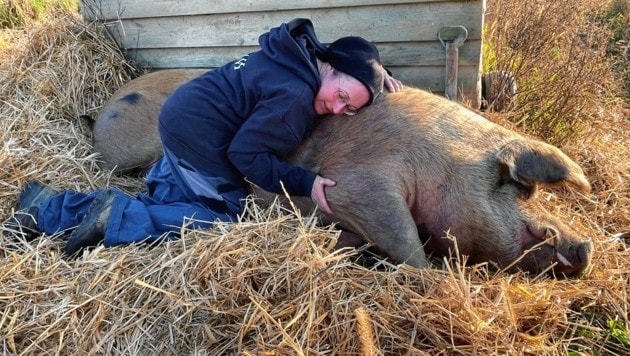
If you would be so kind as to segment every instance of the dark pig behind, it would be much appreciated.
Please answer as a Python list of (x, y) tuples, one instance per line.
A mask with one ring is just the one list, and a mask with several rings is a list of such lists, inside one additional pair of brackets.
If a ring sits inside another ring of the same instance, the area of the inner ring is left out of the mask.
[(207, 69), (174, 69), (155, 72), (143, 75), (127, 83), (117, 90), (104, 105), (99, 112), (93, 131), (93, 147), (102, 157), (101, 166), (106, 169), (115, 169), (122, 172), (143, 171), (147, 170), (162, 154), (161, 144), (157, 128), (158, 114), (166, 99), (176, 88), (185, 82), (207, 71)]

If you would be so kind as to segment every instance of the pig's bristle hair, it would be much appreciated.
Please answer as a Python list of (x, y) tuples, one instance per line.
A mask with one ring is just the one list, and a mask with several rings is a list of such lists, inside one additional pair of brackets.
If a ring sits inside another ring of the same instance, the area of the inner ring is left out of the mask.
[[(628, 237), (611, 233), (630, 227), (629, 161), (630, 147), (622, 144), (630, 125), (619, 118), (613, 134), (605, 124), (591, 134), (593, 138), (563, 148), (584, 167), (594, 188), (590, 197), (571, 192), (543, 192), (541, 198), (550, 210), (594, 239), (594, 261), (582, 277), (568, 280), (497, 272), (488, 265), (465, 266), (465, 259), (432, 259), (432, 269), (419, 270), (406, 266), (394, 266), (384, 260), (368, 268), (354, 262), (354, 251), (332, 251), (339, 233), (332, 227), (318, 227), (313, 216), (301, 216), (276, 204), (264, 209), (251, 200), (239, 222), (217, 224), (213, 229), (200, 231), (182, 228), (183, 239), (158, 246), (99, 247), (71, 260), (61, 257), (63, 236), (49, 236), (28, 242), (0, 234), (0, 344), (5, 354), (312, 354), (432, 354), (558, 354), (579, 353), (625, 354), (629, 346), (611, 335), (611, 329), (628, 334), (630, 253)], [(134, 193), (144, 188), (142, 179), (117, 176), (100, 170), (90, 145), (90, 124), (81, 115), (93, 116), (111, 93), (138, 73), (97, 25), (84, 25), (79, 17), (62, 15), (35, 28), (14, 35), (15, 48), (0, 51), (0, 201), (4, 209), (1, 219), (9, 217), (21, 188), (28, 179), (39, 179), (58, 189), (86, 190), (109, 185)]]

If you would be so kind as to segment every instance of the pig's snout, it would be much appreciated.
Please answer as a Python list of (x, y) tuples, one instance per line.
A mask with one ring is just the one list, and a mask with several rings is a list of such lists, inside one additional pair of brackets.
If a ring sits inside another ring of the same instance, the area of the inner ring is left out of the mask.
[(587, 239), (580, 239), (574, 233), (567, 229), (560, 227), (533, 224), (527, 227), (527, 237), (528, 241), (524, 246), (523, 252), (529, 251), (518, 264), (518, 268), (537, 274), (545, 270), (549, 271), (559, 277), (563, 275), (568, 276), (574, 276), (579, 274), (590, 264), (592, 249), (592, 242)]
[(586, 268), (590, 262), (592, 248), (592, 244), (591, 240), (586, 240), (578, 241), (577, 239), (562, 235), (554, 228), (547, 228), (546, 234), (547, 238), (546, 242), (553, 247), (553, 256), (552, 261), (556, 264), (553, 268), (553, 272), (557, 274), (563, 274), (569, 276), (578, 274)]
[(583, 271), (587, 267), (590, 262), (590, 259), (592, 247), (592, 243), (589, 239), (578, 244), (569, 246), (567, 249), (562, 250), (556, 249), (555, 252), (555, 257), (557, 264), (554, 268), (554, 272), (558, 273), (559, 272), (568, 276), (575, 275)]
[(591, 240), (587, 240), (582, 243), (578, 246), (578, 250), (577, 253), (580, 263), (585, 267), (590, 263), (590, 259), (592, 247), (592, 243)]

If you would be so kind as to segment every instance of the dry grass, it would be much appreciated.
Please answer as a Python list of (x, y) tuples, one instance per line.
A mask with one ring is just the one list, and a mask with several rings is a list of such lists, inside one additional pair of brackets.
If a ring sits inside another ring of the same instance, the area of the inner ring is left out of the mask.
[(79, 3), (75, 0), (2, 0), (0, 3), (0, 28), (6, 28), (21, 27), (36, 22), (37, 20), (45, 18), (48, 14), (54, 14), (58, 11), (76, 11)]
[(601, 19), (605, 10), (618, 0), (553, 0), (516, 1), (512, 0), (489, 0), (486, 21), (484, 64), (487, 70), (509, 71), (517, 78), (518, 92), (516, 99), (518, 105), (510, 114), (510, 120), (523, 130), (530, 131), (554, 144), (559, 144), (567, 140), (574, 140), (584, 134), (591, 119), (600, 117), (603, 109), (611, 105), (610, 100), (619, 96), (620, 84), (618, 74), (611, 70), (612, 63), (607, 56), (612, 29)]
[[(0, 197), (12, 196), (27, 179), (37, 178), (57, 186), (72, 187), (103, 185), (106, 173), (97, 171), (92, 151), (88, 144), (90, 132), (89, 120), (79, 119), (83, 116), (94, 116), (104, 101), (119, 87), (137, 72), (132, 65), (125, 61), (116, 46), (97, 27), (84, 27), (75, 16), (61, 13), (57, 17), (25, 31), (12, 31), (9, 36), (15, 45), (0, 52), (1, 100), (0, 114), (2, 120), (0, 160), (0, 181), (4, 189)], [(3, 207), (11, 207), (8, 201), (3, 201)], [(116, 183), (124, 184), (124, 180)]]
[[(593, 264), (579, 280), (554, 280), (543, 277), (491, 272), (483, 265), (462, 268), (459, 261), (433, 261), (436, 267), (425, 271), (383, 264), (371, 270), (352, 263), (347, 252), (330, 252), (337, 236), (333, 229), (316, 227), (312, 217), (303, 217), (275, 206), (265, 211), (250, 202), (247, 217), (237, 224), (223, 223), (208, 231), (185, 231), (181, 240), (150, 248), (141, 245), (94, 250), (73, 261), (60, 258), (60, 237), (46, 237), (30, 243), (0, 236), (0, 346), (6, 354), (316, 354), (525, 354), (628, 354), (629, 323), (630, 241), (613, 235), (629, 228), (628, 159), (630, 148), (623, 143), (630, 125), (622, 109), (603, 107), (600, 118), (589, 123), (589, 133), (581, 140), (563, 147), (584, 166), (595, 190), (588, 199), (566, 192), (545, 192), (551, 210), (594, 238), (595, 252)], [(115, 185), (133, 193), (141, 188), (141, 180), (111, 176), (96, 166), (89, 143), (90, 129), (82, 115), (92, 115), (115, 89), (134, 75), (133, 68), (94, 26), (85, 27), (73, 16), (57, 16), (56, 20), (26, 31), (14, 53), (0, 53), (0, 185), (0, 203), (4, 208), (2, 219), (8, 217), (21, 187), (27, 179), (38, 178), (56, 187), (86, 190), (96, 186)]]

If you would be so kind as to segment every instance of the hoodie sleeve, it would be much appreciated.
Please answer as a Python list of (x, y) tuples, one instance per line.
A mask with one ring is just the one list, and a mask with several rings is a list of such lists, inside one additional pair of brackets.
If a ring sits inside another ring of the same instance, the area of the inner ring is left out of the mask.
[[(283, 161), (280, 157), (285, 157), (298, 146), (312, 128), (315, 115), (312, 106), (312, 94), (303, 95), (296, 99), (295, 92), (288, 96), (276, 96), (272, 99), (260, 102), (250, 117), (246, 120), (233, 139), (228, 149), (228, 158), (235, 167), (253, 183), (265, 190), (282, 194), (281, 180), (288, 194), (299, 196), (310, 196), (312, 187), (316, 174)], [(290, 106), (285, 112), (279, 112), (274, 108), (286, 108), (288, 102)]]

